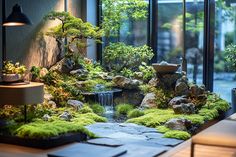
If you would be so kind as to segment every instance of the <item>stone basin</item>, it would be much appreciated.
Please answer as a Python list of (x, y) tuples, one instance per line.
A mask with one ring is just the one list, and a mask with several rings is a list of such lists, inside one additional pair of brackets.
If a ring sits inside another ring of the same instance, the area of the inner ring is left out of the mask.
[(163, 74), (170, 73), (174, 73), (179, 69), (180, 65), (178, 64), (173, 64), (161, 65), (158, 63), (153, 63), (152, 65), (156, 72), (159, 73)]

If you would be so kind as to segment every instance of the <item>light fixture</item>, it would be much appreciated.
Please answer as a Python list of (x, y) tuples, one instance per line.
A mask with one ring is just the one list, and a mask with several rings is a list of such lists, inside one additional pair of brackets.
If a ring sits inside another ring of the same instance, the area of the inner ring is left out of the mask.
[(30, 25), (32, 24), (28, 17), (23, 13), (22, 12), (22, 8), (17, 4), (16, 3), (13, 7), (11, 14), (4, 20), (3, 25), (4, 26), (17, 26)]

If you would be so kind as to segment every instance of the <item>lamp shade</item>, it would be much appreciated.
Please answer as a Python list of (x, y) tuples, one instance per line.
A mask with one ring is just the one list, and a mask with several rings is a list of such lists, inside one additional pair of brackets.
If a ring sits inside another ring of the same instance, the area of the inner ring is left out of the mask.
[(11, 13), (6, 19), (3, 24), (3, 26), (17, 26), (30, 25), (32, 24), (28, 17), (23, 13), (22, 14), (22, 10), (21, 7), (17, 4), (15, 5), (14, 5)]

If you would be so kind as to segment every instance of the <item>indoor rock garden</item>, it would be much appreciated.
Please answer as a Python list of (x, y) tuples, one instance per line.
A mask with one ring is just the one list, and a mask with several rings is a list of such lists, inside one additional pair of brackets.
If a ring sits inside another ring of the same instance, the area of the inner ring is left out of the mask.
[[(153, 56), (153, 52), (151, 48), (145, 45), (141, 46), (131, 46), (121, 42), (108, 43), (103, 52), (103, 56), (104, 60), (102, 64), (84, 57), (87, 45), (86, 39), (94, 39), (97, 43), (101, 42), (101, 37), (112, 35), (107, 30), (96, 27), (77, 18), (65, 12), (51, 12), (45, 18), (45, 20), (59, 20), (60, 24), (52, 28), (44, 35), (52, 37), (57, 41), (59, 51), (56, 64), (50, 67), (40, 67), (34, 66), (28, 70), (22, 65), (15, 63), (9, 61), (5, 63), (3, 71), (5, 75), (14, 74), (21, 76), (30, 77), (31, 81), (44, 83), (44, 101), (42, 104), (30, 105), (27, 108), (27, 123), (24, 122), (23, 107), (9, 104), (2, 106), (0, 111), (1, 125), (1, 138), (6, 137), (14, 137), (19, 139), (38, 140), (50, 140), (80, 133), (80, 140), (84, 140), (101, 137), (117, 138), (129, 140), (129, 138), (148, 141), (169, 146), (173, 146), (189, 138), (200, 130), (205, 125), (213, 120), (221, 117), (229, 108), (228, 102), (222, 99), (216, 94), (207, 91), (203, 85), (200, 86), (189, 82), (185, 72), (182, 72), (178, 64), (171, 64), (164, 61), (160, 63), (151, 65), (150, 62)], [(79, 139), (73, 138), (74, 142)]]

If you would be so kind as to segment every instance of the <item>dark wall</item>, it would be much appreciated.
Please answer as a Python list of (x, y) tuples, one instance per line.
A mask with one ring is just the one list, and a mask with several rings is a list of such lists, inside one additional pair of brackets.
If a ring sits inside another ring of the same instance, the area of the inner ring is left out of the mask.
[[(64, 0), (6, 0), (6, 16), (9, 15), (14, 4), (18, 3), (23, 9), (23, 12), (30, 18), (33, 23), (33, 26), (11, 27), (6, 27), (7, 44), (6, 46), (7, 60), (18, 61), (22, 62), (29, 67), (33, 65), (44, 66), (48, 67), (55, 63), (58, 50), (56, 43), (54, 39), (50, 37), (42, 35), (42, 33), (45, 33), (49, 28), (58, 24), (56, 21), (44, 22), (43, 18), (47, 13), (53, 10), (60, 11), (64, 11)], [(87, 9), (82, 6), (87, 0), (68, 0), (68, 11), (77, 17), (80, 17), (86, 21), (88, 20), (85, 13)], [(0, 34), (2, 37), (2, 30), (0, 30)], [(88, 54), (97, 52), (93, 51)], [(91, 58), (95, 55), (90, 55)], [(1, 37), (0, 44), (2, 39)], [(90, 0), (95, 1), (97, 0)]]

